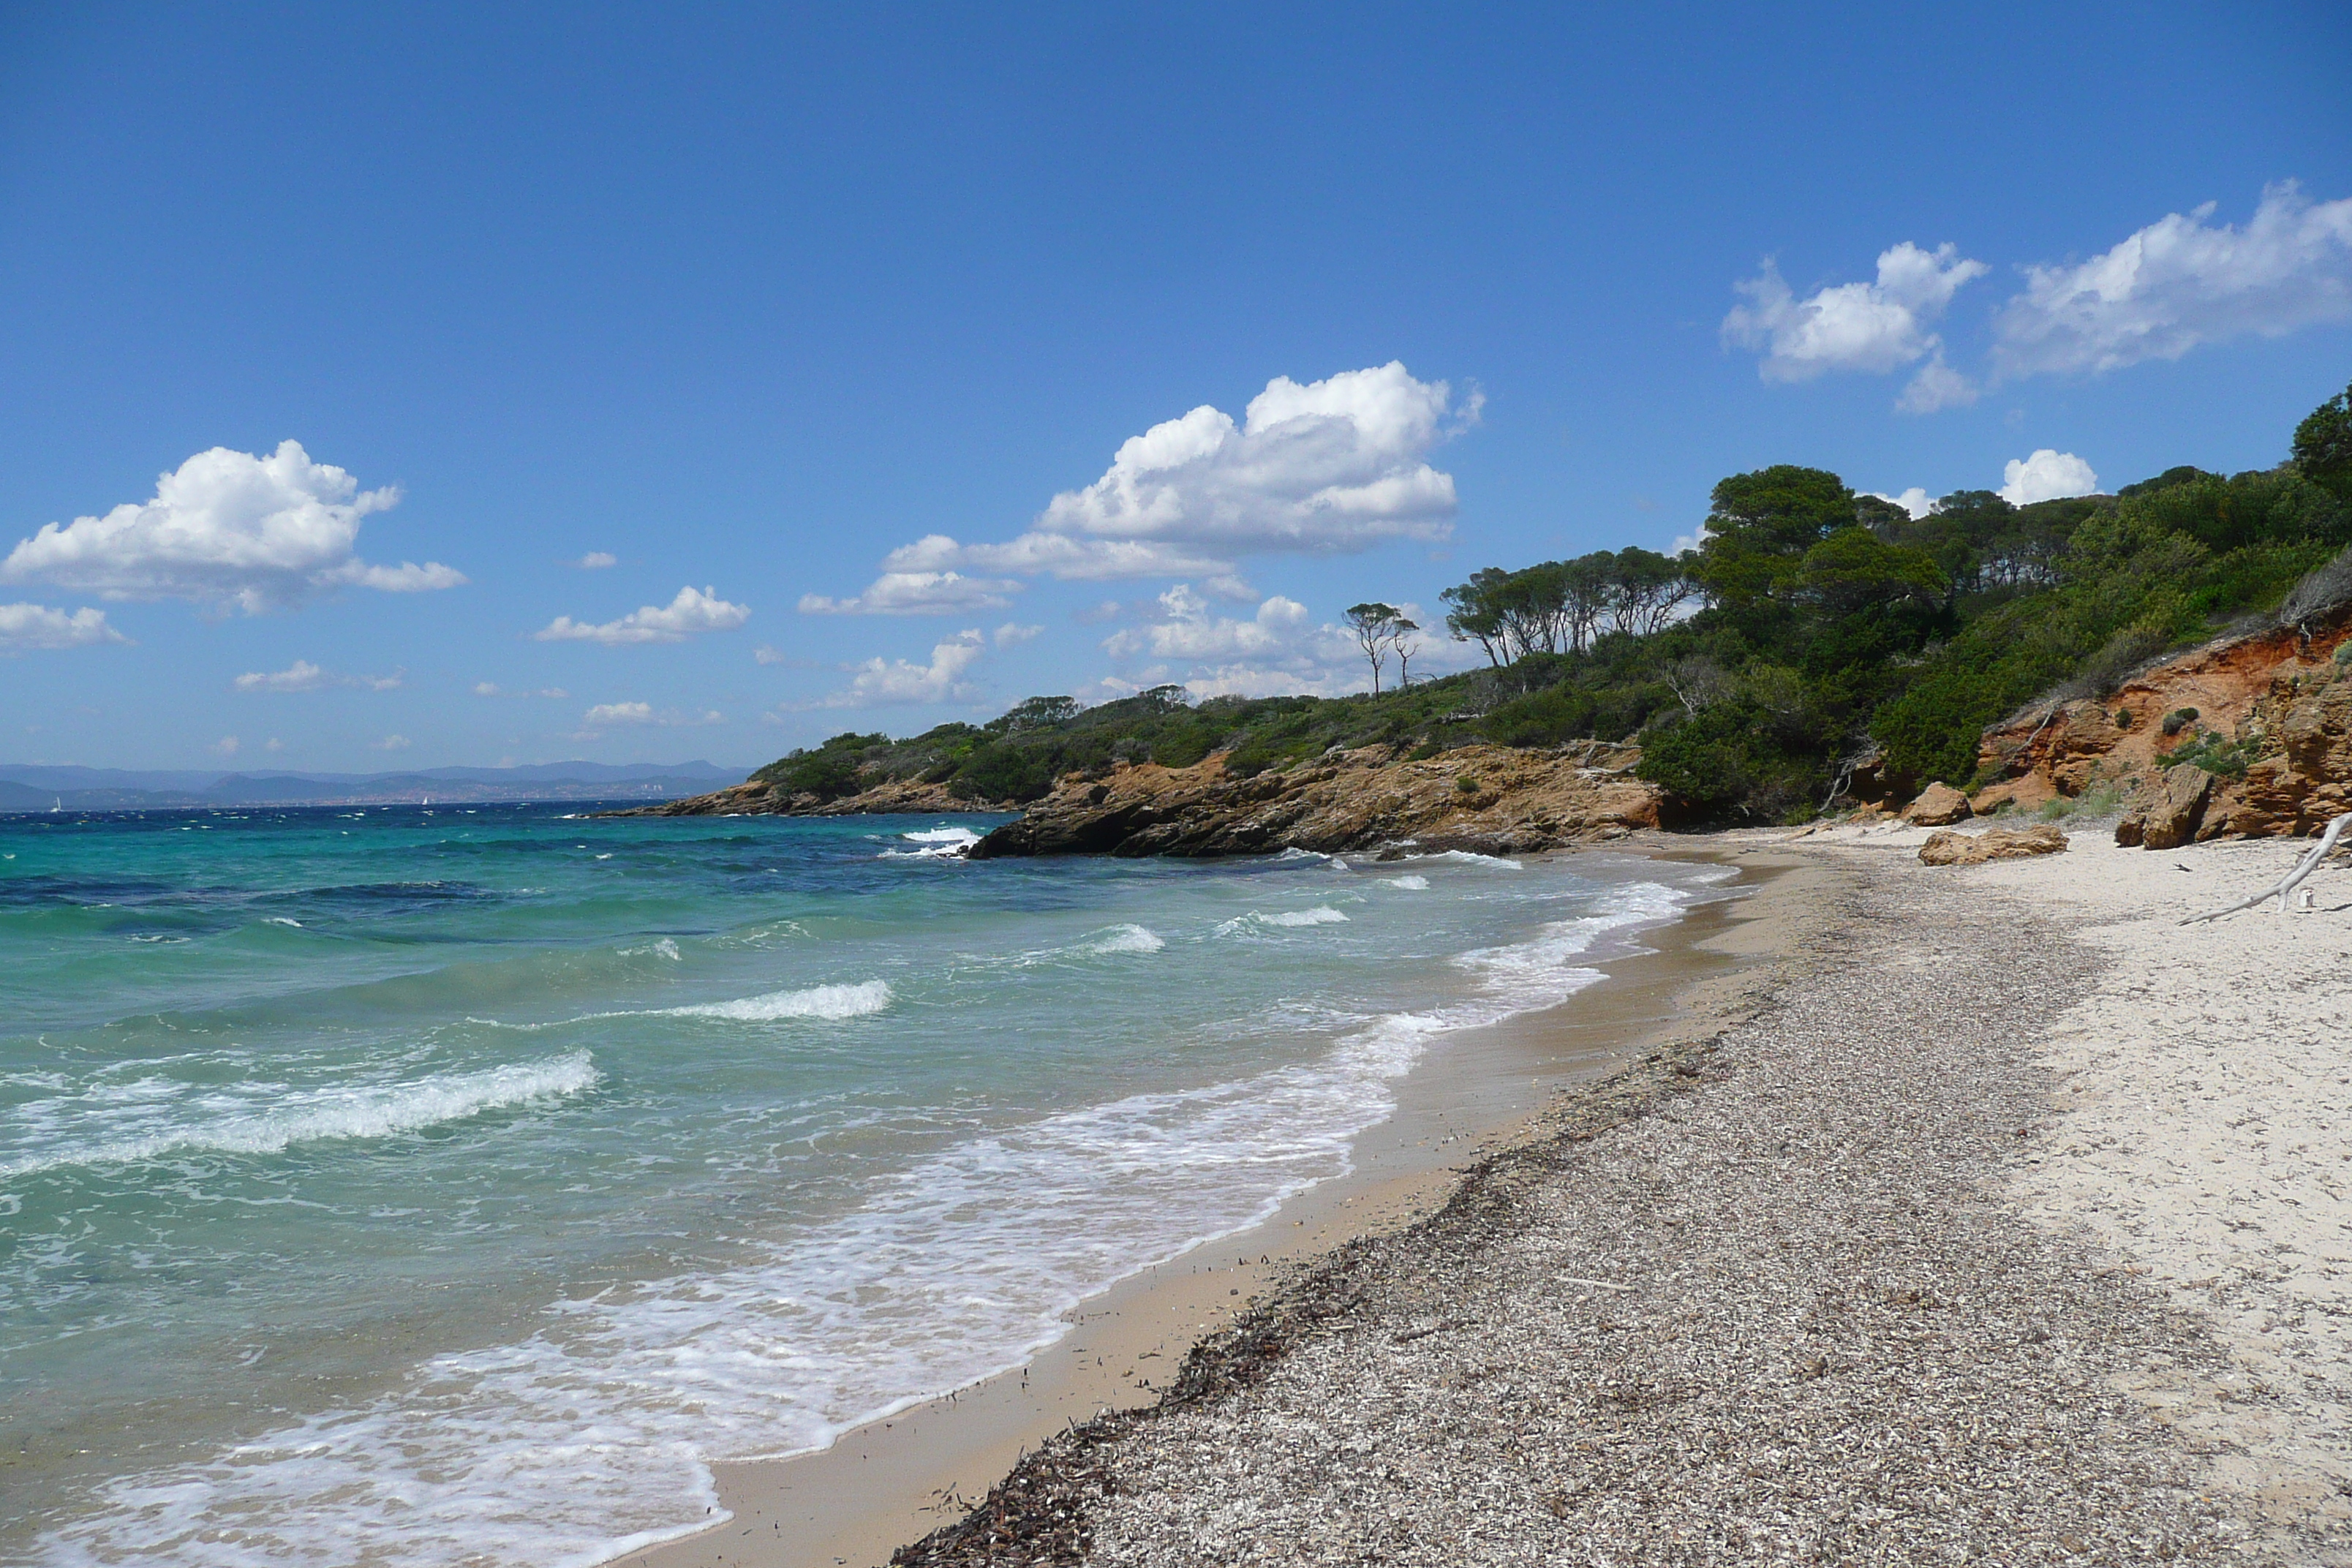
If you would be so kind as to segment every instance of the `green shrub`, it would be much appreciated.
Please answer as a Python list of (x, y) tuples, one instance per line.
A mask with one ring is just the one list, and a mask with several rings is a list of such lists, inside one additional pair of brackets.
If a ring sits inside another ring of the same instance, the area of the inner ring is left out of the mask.
[(1591, 695), (1564, 684), (1538, 690), (1502, 704), (1481, 721), (1479, 726), (1486, 738), (1496, 744), (1519, 748), (1548, 746), (1594, 732), (1595, 704)]
[(2200, 734), (2189, 744), (2175, 749), (2163, 759), (2168, 767), (2189, 763), (2221, 777), (2242, 778), (2253, 758), (2252, 746), (2211, 733)]
[(1214, 744), (1214, 733), (1206, 725), (1188, 724), (1166, 731), (1153, 740), (1150, 748), (1150, 760), (1166, 767), (1180, 768), (1195, 765), (1211, 753)]
[(1706, 815), (1731, 814), (1776, 821), (1800, 805), (1826, 794), (1830, 782), (1825, 753), (1791, 752), (1779, 740), (1770, 718), (1744, 702), (1723, 702), (1678, 720), (1669, 720), (1644, 733), (1643, 758), (1635, 772)]
[(2180, 731), (2197, 721), (2200, 716), (2200, 710), (2193, 707), (2184, 707), (2168, 713), (2160, 724), (2161, 733), (2168, 738), (2177, 735)]
[(1226, 773), (1240, 777), (1252, 777), (1265, 771), (1280, 760), (1279, 753), (1262, 739), (1255, 738), (1236, 748), (1227, 755), (1224, 764)]
[(2136, 623), (2116, 632), (2080, 668), (2077, 678), (2082, 687), (2095, 692), (2113, 689), (2126, 675), (2164, 651), (2176, 639), (2172, 627), (2160, 620), (2154, 623)]
[(1887, 773), (1900, 776), (1957, 784), (1971, 777), (1977, 766), (1979, 739), (1984, 729), (2000, 716), (2002, 706), (1998, 691), (1983, 675), (1966, 669), (1945, 669), (1929, 676), (1878, 711), (1869, 730), (1883, 750)]
[(782, 760), (774, 769), (772, 779), (790, 793), (811, 795), (824, 802), (858, 793), (860, 766), (856, 752), (829, 748), (796, 754)]
[(2073, 797), (2058, 796), (2043, 804), (2035, 813), (2041, 821), (2056, 821), (2078, 815), (2097, 818), (2112, 815), (2120, 808), (2126, 792), (2118, 782), (2101, 780), (2094, 783), (2080, 795)]
[(1475, 795), (1481, 789), (1481, 783), (1475, 775), (1464, 774), (1456, 777), (1455, 786), (1458, 792), (1465, 795)]
[(1041, 759), (1007, 744), (992, 743), (974, 749), (949, 785), (950, 794), (962, 800), (1026, 802), (1045, 795), (1051, 788), (1055, 773)]

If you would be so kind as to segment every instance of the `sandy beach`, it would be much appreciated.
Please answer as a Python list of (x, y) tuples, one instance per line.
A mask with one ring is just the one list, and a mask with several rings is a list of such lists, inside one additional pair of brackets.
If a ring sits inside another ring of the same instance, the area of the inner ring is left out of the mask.
[(2062, 855), (1953, 870), (1918, 863), (1923, 831), (1891, 826), (1659, 840), (1654, 850), (1716, 855), (1759, 872), (1748, 898), (1699, 913), (1650, 957), (1533, 1026), (1582, 1035), (1549, 1068), (1576, 1081), (1534, 1115), (1419, 1086), (1395, 1127), (1370, 1135), (1360, 1176), (1307, 1197), (1265, 1228), (1090, 1302), (1078, 1331), (1027, 1371), (850, 1437), (828, 1455), (730, 1471), (730, 1525), (633, 1560), (661, 1563), (2046, 1562), (2352, 1562), (2350, 1131), (2342, 1122), (2352, 883), (2323, 868), (2313, 912), (2179, 922), (2273, 881), (2298, 851), (2278, 841), (2120, 850), (2093, 824)]

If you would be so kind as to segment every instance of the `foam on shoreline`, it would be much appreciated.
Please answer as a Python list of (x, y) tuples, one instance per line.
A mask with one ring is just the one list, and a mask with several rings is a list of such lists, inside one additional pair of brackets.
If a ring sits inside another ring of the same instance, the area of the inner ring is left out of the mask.
[[(1546, 1097), (1528, 1078), (1600, 1072), (1663, 1026), (1730, 965), (1692, 945), (1719, 934), (1738, 902), (1716, 900), (1689, 913), (1692, 899), (1738, 876), (1728, 865), (1684, 867), (1672, 886), (1621, 884), (1594, 915), (1545, 924), (1525, 941), (1466, 953), (1454, 961), (1468, 987), (1456, 1001), (1430, 1014), (1393, 1018), (1351, 1048), (1389, 1061), (1384, 1114), (1349, 1140), (1347, 1168), (1266, 1206), (1264, 1217), (1135, 1273), (1062, 1313), (1065, 1334), (1011, 1371), (929, 1397), (844, 1435), (824, 1451), (719, 1467), (720, 1509), (757, 1530), (698, 1531), (651, 1554), (654, 1568), (749, 1563), (754, 1568), (833, 1560), (878, 1561), (940, 1522), (933, 1505), (941, 1490), (977, 1499), (1026, 1445), (1099, 1409), (1146, 1404), (1174, 1373), (1194, 1334), (1215, 1328), (1282, 1268), (1365, 1233), (1405, 1222), (1437, 1201), (1476, 1142), (1511, 1134)], [(1438, 1037), (1447, 1037), (1444, 1072), (1416, 1073)], [(1643, 944), (1618, 949), (1623, 936), (1645, 929)], [(1596, 962), (1565, 965), (1562, 959), (1589, 952)]]
[[(43, 1562), (64, 1564), (148, 1558), (210, 1565), (306, 1552), (306, 1541), (369, 1537), (396, 1515), (404, 1561), (488, 1554), (506, 1560), (587, 1564), (713, 1521), (712, 1459), (817, 1451), (851, 1430), (1025, 1362), (1069, 1332), (1068, 1315), (1086, 1299), (1213, 1240), (1259, 1226), (1292, 1198), (1355, 1168), (1359, 1136), (1396, 1111), (1398, 1085), (1438, 1039), (1556, 1005), (1602, 978), (1599, 970), (1566, 962), (1618, 933), (1673, 920), (1695, 891), (1637, 882), (1601, 894), (1593, 912), (1461, 958), (1464, 989), (1431, 1006), (1367, 1018), (1314, 1059), (1188, 1090), (1128, 1096), (955, 1144), (917, 1163), (840, 1221), (783, 1246), (741, 1247), (732, 1267), (628, 1287), (570, 1304), (523, 1342), (433, 1358), (400, 1389), (358, 1407), (325, 1412), (208, 1460), (113, 1483), (102, 1509), (45, 1541)], [(892, 1005), (891, 987), (878, 979), (663, 1010), (663, 1014), (752, 1022), (861, 1017)], [(1080, 946), (1097, 954), (1150, 953), (1164, 944), (1156, 932), (1131, 924), (1104, 929)], [(1338, 910), (1317, 906), (1275, 926), (1344, 923)]]

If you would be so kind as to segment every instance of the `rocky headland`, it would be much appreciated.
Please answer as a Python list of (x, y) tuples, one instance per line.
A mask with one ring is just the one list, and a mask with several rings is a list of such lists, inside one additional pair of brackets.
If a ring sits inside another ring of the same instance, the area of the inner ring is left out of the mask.
[(1029, 805), (953, 798), (940, 786), (900, 780), (829, 801), (794, 795), (758, 779), (712, 794), (617, 815), (702, 816), (1024, 811), (1021, 818), (990, 832), (971, 852), (973, 858), (1073, 854), (1218, 857), (1304, 849), (1328, 853), (1398, 847), (1507, 855), (1602, 841), (1660, 825), (1665, 793), (1632, 774), (1641, 752), (1631, 746), (1587, 744), (1540, 752), (1476, 744), (1419, 759), (1380, 746), (1338, 751), (1285, 770), (1235, 771), (1222, 753), (1188, 767), (1118, 763), (1099, 777), (1071, 773)]
[(915, 779), (892, 779), (846, 795), (832, 798), (794, 791), (775, 781), (756, 776), (741, 784), (713, 792), (651, 805), (604, 813), (607, 816), (850, 816), (856, 815), (1001, 812), (1021, 809), (1013, 803), (960, 798), (950, 795), (945, 785)]
[[(1243, 766), (1226, 751), (1185, 766), (1125, 762), (1065, 773), (1032, 801), (976, 798), (920, 777), (890, 777), (835, 796), (801, 791), (765, 774), (713, 793), (611, 815), (688, 816), (1020, 813), (972, 847), (973, 858), (1062, 855), (1220, 857), (1300, 850), (1361, 852), (1402, 846), (1509, 855), (1594, 843), (1675, 823), (1679, 802), (1661, 786), (1635, 776), (1638, 746), (1587, 742), (1545, 749), (1472, 744), (1437, 752), (1398, 745), (1343, 746), (1286, 766)], [(2309, 835), (2352, 806), (2352, 614), (2340, 609), (2325, 619), (2242, 632), (2146, 666), (2110, 690), (2041, 700), (1983, 734), (1973, 793), (1931, 783), (1902, 812), (1915, 826), (1937, 826), (2096, 795), (2124, 805), (2117, 841), (2162, 850), (2192, 840)], [(1893, 806), (1903, 798), (1865, 769), (1854, 777), (1855, 804)]]
[(1640, 753), (1631, 747), (1591, 746), (1540, 752), (1474, 745), (1420, 761), (1396, 758), (1381, 747), (1328, 753), (1311, 764), (1238, 777), (1217, 757), (1181, 770), (1148, 764), (1119, 769), (1101, 780), (1069, 777), (1018, 820), (992, 831), (971, 852), (975, 858), (1019, 855), (1092, 854), (1218, 857), (1296, 848), (1330, 853), (1398, 847), (1507, 855), (1601, 841), (1659, 825), (1664, 792), (1631, 773)]

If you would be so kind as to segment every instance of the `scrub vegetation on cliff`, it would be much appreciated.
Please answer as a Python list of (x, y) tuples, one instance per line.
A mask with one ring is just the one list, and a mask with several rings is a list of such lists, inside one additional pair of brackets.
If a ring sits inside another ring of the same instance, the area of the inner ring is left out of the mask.
[(1754, 820), (1801, 819), (1840, 793), (1860, 766), (1900, 781), (1969, 780), (1985, 728), (2040, 697), (2096, 694), (2152, 658), (2244, 623), (2314, 616), (2352, 597), (2352, 390), (2302, 422), (2286, 462), (2230, 477), (2180, 466), (2116, 493), (2016, 506), (1990, 491), (1957, 491), (1918, 518), (1821, 469), (1782, 465), (1727, 478), (1716, 487), (1699, 548), (1673, 558), (1633, 548), (1513, 570), (1488, 567), (1445, 593), (1448, 631), (1486, 654), (1488, 666), (1370, 696), (1189, 699), (1176, 685), (1085, 709), (1066, 697), (1033, 697), (987, 724), (947, 723), (908, 739), (848, 732), (778, 760), (754, 780), (822, 804), (891, 781), (925, 781), (974, 804), (1034, 801), (1070, 772), (1101, 776), (1122, 761), (1184, 767), (1222, 751), (1229, 773), (1247, 776), (1303, 763), (1334, 747), (1384, 745), (1422, 759), (1475, 742), (1523, 748), (1590, 741), (1638, 742), (1641, 774), (1702, 816)]

